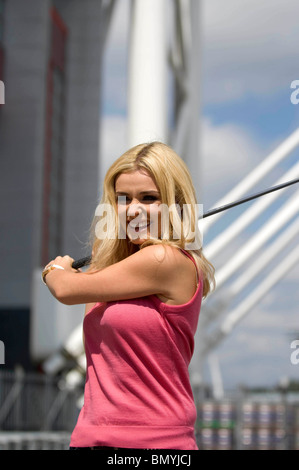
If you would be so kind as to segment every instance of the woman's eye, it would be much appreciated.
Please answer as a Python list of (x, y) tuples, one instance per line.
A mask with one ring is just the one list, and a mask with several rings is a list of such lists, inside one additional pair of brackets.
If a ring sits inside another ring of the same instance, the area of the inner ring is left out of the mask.
[(149, 196), (144, 196), (143, 200), (148, 202), (152, 202), (157, 200), (157, 197), (155, 196), (147, 195)]
[[(158, 197), (153, 195), (146, 195), (142, 197), (140, 201), (142, 203), (152, 203), (158, 200)], [(119, 204), (129, 204), (131, 203), (131, 199), (127, 196), (125, 196), (121, 195), (116, 198), (116, 202)]]

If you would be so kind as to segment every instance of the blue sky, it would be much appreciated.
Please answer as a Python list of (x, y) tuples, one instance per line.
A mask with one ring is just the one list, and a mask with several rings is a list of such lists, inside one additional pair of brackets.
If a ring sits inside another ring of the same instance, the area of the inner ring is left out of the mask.
[(272, 144), (274, 138), (275, 140), (279, 138), (283, 140), (285, 136), (292, 132), (299, 122), (299, 105), (290, 105), (290, 89), (286, 87), (285, 89), (279, 91), (273, 96), (260, 96), (248, 94), (241, 99), (227, 103), (219, 104), (207, 104), (203, 107), (202, 111), (205, 116), (210, 117), (215, 125), (220, 125), (227, 122), (237, 122), (244, 128), (250, 129), (254, 136), (261, 146), (266, 148)]
[[(201, 0), (201, 34), (201, 107), (199, 111), (200, 149), (202, 172), (201, 200), (204, 204), (204, 211), (209, 209), (258, 165), (299, 126), (299, 106), (291, 103), (290, 98), (292, 91), (290, 87), (293, 80), (299, 79), (299, 30), (298, 26), (299, 6), (297, 0)], [(295, 366), (290, 363), (290, 341), (299, 335), (299, 297), (298, 292), (299, 270), (298, 263), (258, 304), (240, 323), (217, 350), (224, 386), (229, 389), (241, 383), (256, 385), (277, 383), (282, 377), (299, 378), (299, 365)], [(102, 135), (101, 146), (102, 176), (112, 161), (126, 150), (127, 120), (127, 84), (129, 1), (121, 0), (118, 5), (109, 36), (105, 56)], [(275, 184), (276, 179), (299, 160), (299, 147), (250, 192), (256, 191)], [(215, 258), (216, 268), (221, 268), (233, 255), (237, 248), (248, 241), (257, 229), (254, 225), (224, 251), (219, 260)], [(214, 227), (212, 233), (221, 233), (224, 227), (232, 222), (235, 212), (224, 217), (220, 223)], [(296, 191), (292, 188), (279, 198), (274, 208), (267, 211), (265, 218), (272, 215), (273, 209)], [(260, 218), (259, 227), (265, 222)]]

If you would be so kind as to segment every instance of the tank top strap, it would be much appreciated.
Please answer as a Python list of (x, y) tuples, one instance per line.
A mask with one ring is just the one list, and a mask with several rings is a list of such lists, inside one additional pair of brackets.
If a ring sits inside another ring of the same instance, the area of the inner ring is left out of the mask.
[(199, 282), (199, 273), (197, 265), (194, 258), (190, 254), (189, 252), (181, 248), (179, 248), (185, 255), (191, 259), (194, 264), (196, 269), (196, 272), (197, 286)]

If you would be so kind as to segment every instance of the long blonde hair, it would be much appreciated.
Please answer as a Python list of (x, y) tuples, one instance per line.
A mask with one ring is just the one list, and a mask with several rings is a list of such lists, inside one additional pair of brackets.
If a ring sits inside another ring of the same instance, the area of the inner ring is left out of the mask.
[[(188, 244), (193, 243), (198, 235), (197, 201), (195, 191), (189, 171), (183, 160), (168, 146), (160, 142), (153, 142), (148, 144), (140, 144), (130, 149), (115, 161), (109, 169), (104, 180), (102, 197), (98, 207), (111, 207), (112, 211), (105, 212), (107, 228), (110, 236), (98, 238), (96, 228), (103, 215), (96, 212), (93, 222), (91, 231), (92, 259), (91, 270), (104, 268), (122, 260), (134, 253), (138, 248), (133, 244), (129, 243), (127, 238), (118, 237), (118, 218), (117, 203), (115, 193), (115, 183), (118, 175), (138, 170), (143, 170), (150, 174), (159, 189), (162, 203), (169, 207), (177, 204), (181, 210), (181, 215), (175, 212), (170, 214), (167, 238), (150, 238), (141, 245), (140, 249), (152, 244), (161, 244), (175, 246), (179, 248), (187, 249), (194, 258), (203, 278), (203, 295), (206, 296), (214, 285), (214, 269), (212, 264), (204, 257), (201, 246), (193, 245), (197, 248), (188, 250)], [(188, 223), (181, 231), (182, 221), (182, 215), (186, 207), (189, 207), (188, 218)], [(179, 238), (174, 237), (174, 233), (178, 233), (182, 234)]]

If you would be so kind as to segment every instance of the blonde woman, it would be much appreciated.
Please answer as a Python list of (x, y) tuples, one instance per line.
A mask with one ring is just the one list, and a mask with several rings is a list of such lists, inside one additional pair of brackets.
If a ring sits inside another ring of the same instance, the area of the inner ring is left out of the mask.
[(46, 267), (45, 281), (52, 294), (61, 302), (67, 304), (87, 304), (83, 326), (87, 364), (84, 404), (71, 438), (71, 449), (112, 448), (197, 450), (194, 429), (196, 411), (188, 371), (194, 347), (194, 338), (203, 296), (207, 295), (213, 283), (213, 268), (203, 255), (198, 231), (196, 198), (190, 175), (184, 162), (170, 147), (158, 142), (136, 146), (120, 157), (109, 169), (105, 178), (102, 199), (97, 209), (92, 231), (92, 262), (88, 272), (78, 272), (72, 268), (73, 259), (68, 256), (58, 257)]

